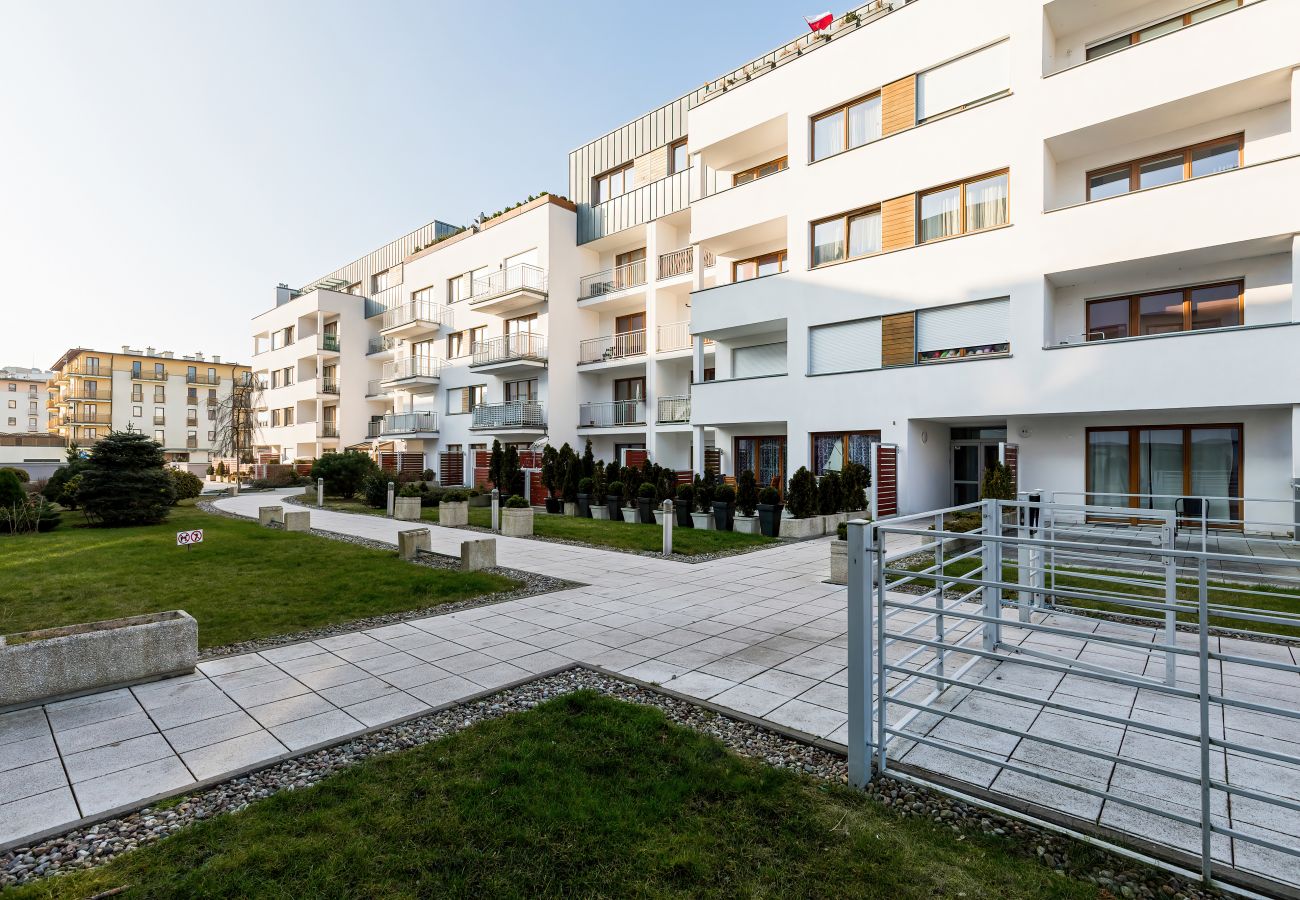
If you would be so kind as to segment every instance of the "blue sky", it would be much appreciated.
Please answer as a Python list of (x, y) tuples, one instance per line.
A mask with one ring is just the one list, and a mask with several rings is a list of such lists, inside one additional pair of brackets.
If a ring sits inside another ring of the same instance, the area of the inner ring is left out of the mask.
[(0, 58), (0, 256), (7, 283), (0, 304), (0, 365), (50, 365), (68, 346), (150, 346), (248, 359), (250, 317), (272, 305), (276, 282), (298, 285), (435, 218), (459, 224), (543, 190), (565, 193), (568, 151), (801, 33), (803, 16), (825, 8), (765, 0), (705, 3), (664, 0), (650, 7), (628, 3), (270, 2), (135, 2), (131, 0), (10, 0), (5, 6), (6, 51)]

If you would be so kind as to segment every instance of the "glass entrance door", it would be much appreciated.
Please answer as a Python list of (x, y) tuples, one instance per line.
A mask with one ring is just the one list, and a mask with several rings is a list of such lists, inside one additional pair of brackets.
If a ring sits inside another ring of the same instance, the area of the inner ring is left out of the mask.
[(952, 446), (952, 501), (955, 506), (975, 502), (980, 499), (980, 483), (985, 470), (999, 461), (999, 442), (977, 441), (953, 441)]

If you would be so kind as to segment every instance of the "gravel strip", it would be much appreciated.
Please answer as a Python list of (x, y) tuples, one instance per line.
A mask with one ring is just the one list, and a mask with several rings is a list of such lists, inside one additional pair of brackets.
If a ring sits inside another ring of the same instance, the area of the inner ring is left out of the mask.
[[(845, 757), (754, 725), (707, 710), (693, 703), (590, 670), (579, 668), (552, 675), (487, 697), (412, 720), (243, 776), (194, 794), (182, 796), (94, 826), (0, 855), (0, 888), (103, 864), (117, 855), (168, 836), (197, 821), (246, 808), (251, 803), (278, 792), (303, 788), (370, 757), (417, 747), (482, 722), (532, 708), (545, 701), (581, 689), (594, 690), (616, 699), (659, 708), (673, 722), (712, 736), (740, 755), (828, 782), (842, 784), (848, 781)], [(942, 794), (886, 777), (874, 779), (866, 793), (899, 814), (926, 818), (952, 829), (955, 841), (976, 832), (1009, 836), (1013, 846), (1062, 873), (1093, 882), (1119, 898), (1195, 898), (1223, 896), (1163, 872), (1099, 851), (1090, 858), (1101, 863), (1095, 870), (1072, 871), (1068, 853), (1072, 840), (1013, 819), (1004, 818)]]

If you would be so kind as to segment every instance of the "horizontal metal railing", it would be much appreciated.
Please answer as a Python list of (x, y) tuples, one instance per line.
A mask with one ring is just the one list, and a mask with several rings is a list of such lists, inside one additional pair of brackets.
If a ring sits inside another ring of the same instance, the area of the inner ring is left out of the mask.
[(388, 414), (379, 420), (370, 422), (368, 428), (368, 437), (377, 437), (381, 435), (398, 434), (433, 433), (438, 431), (438, 416), (436, 412), (414, 412), (410, 413)]
[(472, 346), (471, 367), (520, 360), (528, 360), (545, 361), (547, 357), (546, 338), (543, 334), (523, 333), (493, 338), (485, 341), (475, 342)]
[(657, 398), (657, 422), (665, 424), (690, 422), (691, 398), (687, 395), (682, 396), (666, 396)]
[[(1293, 498), (1203, 494), (1162, 494), (1110, 491), (1052, 491), (1042, 498), (1054, 504), (1085, 504), (1090, 507), (1119, 507), (1119, 512), (1103, 517), (1094, 512), (1087, 515), (1089, 521), (1116, 524), (1138, 524), (1155, 516), (1158, 520), (1166, 511), (1178, 512), (1180, 528), (1198, 528), (1203, 533), (1228, 530), (1277, 535), (1296, 534), (1298, 511)], [(1196, 506), (1200, 507), (1200, 513), (1188, 513)], [(1248, 507), (1255, 512), (1252, 516), (1246, 514)], [(1063, 521), (1065, 512), (1058, 517)]]
[(68, 425), (107, 425), (111, 424), (112, 420), (110, 415), (101, 413), (91, 414), (79, 412), (75, 410), (59, 418), (59, 424)]
[(322, 438), (338, 438), (339, 434), (337, 424), (333, 423), (322, 423), (318, 429), (318, 436)]
[(155, 415), (152, 420), (154, 425), (165, 425), (166, 420), (166, 416), (159, 416)]
[(197, 438), (186, 438), (186, 449), (198, 449), (198, 442)]
[(418, 300), (401, 304), (384, 312), (380, 324), (381, 330), (388, 330), (412, 324), (422, 323), (432, 326), (444, 326), (451, 327), (453, 322), (453, 311), (448, 307), (428, 300)]
[(481, 303), (517, 291), (524, 290), (545, 294), (547, 290), (547, 271), (531, 264), (518, 264), (489, 274), (483, 278), (473, 279), (473, 292), (470, 298), (470, 303)]
[(578, 427), (612, 427), (645, 424), (645, 403), (640, 399), (600, 402), (589, 402), (580, 404)]
[(213, 385), (217, 385), (220, 381), (219, 377), (210, 377), (206, 374), (194, 373), (195, 374), (186, 373), (185, 380), (187, 384)]
[(90, 393), (82, 391), (72, 391), (74, 392), (63, 393), (61, 397), (49, 399), (55, 404), (70, 400), (97, 401), (110, 401), (112, 397), (112, 391), (106, 391)]
[(579, 300), (591, 299), (646, 284), (646, 260), (638, 260), (585, 276), (580, 279)]
[(326, 377), (322, 377), (319, 381), (319, 392), (329, 394), (339, 394), (339, 385), (337, 379)]
[(438, 378), (443, 364), (442, 360), (434, 357), (404, 357), (384, 364), (381, 381), (390, 382), (410, 378)]
[[(686, 247), (659, 255), (658, 259), (657, 278), (662, 279), (692, 273), (694, 268), (694, 247)], [(702, 248), (703, 262), (705, 269), (710, 268), (717, 262), (714, 252), (707, 248)]]
[(508, 401), (503, 403), (481, 404), (473, 409), (471, 428), (477, 429), (523, 427), (541, 427), (545, 425), (544, 408), (540, 401)]
[(159, 382), (167, 382), (168, 376), (165, 372), (161, 373), (152, 371), (138, 370), (133, 369), (130, 376), (132, 380)]
[(581, 341), (579, 345), (579, 364), (603, 362), (646, 354), (646, 333), (644, 329), (634, 330)]

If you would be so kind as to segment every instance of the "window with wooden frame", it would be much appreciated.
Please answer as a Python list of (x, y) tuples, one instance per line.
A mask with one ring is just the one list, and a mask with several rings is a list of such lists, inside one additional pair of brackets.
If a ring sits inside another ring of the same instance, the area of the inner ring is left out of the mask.
[(596, 205), (618, 197), (632, 189), (634, 181), (634, 162), (628, 162), (593, 178), (592, 187), (592, 205)]
[(1093, 170), (1086, 174), (1088, 202), (1131, 192), (1192, 179), (1238, 168), (1244, 165), (1244, 134), (1241, 133)]
[[(410, 299), (414, 302), (426, 303), (425, 302), (434, 302), (434, 286), (427, 287), (413, 291)], [(325, 327), (329, 329), (330, 325), (334, 325), (334, 333), (337, 334), (337, 323), (331, 323)]]
[(503, 386), (503, 394), (505, 402), (515, 402), (536, 401), (538, 397), (538, 378), (505, 382)]
[(646, 378), (642, 376), (613, 380), (613, 401), (637, 401), (644, 400), (646, 393)]
[(687, 138), (684, 137), (671, 143), (668, 148), (668, 174), (675, 174), (686, 170), (690, 167)]
[(770, 175), (785, 171), (788, 167), (788, 157), (783, 156), (778, 158), (733, 174), (732, 179), (733, 187), (748, 183)]
[(1106, 39), (1085, 48), (1085, 59), (1090, 61), (1144, 41), (1176, 31), (1186, 26), (1213, 18), (1236, 9), (1243, 5), (1244, 0), (1216, 0), (1190, 11), (1147, 25), (1139, 29)]
[(1094, 341), (1210, 329), (1236, 327), (1244, 324), (1244, 280), (1239, 280), (1145, 292), (1136, 294), (1090, 300), (1086, 305), (1086, 341)]
[(1006, 225), (1009, 221), (1009, 170), (999, 172), (970, 179), (920, 193), (918, 207), (918, 233), (920, 244)]
[(813, 267), (873, 255), (882, 251), (881, 213), (879, 207), (858, 210), (813, 222), (811, 226), (812, 251), (811, 259)]
[(747, 259), (733, 262), (733, 282), (738, 282), (780, 273), (787, 271), (787, 251), (783, 249)]
[(470, 413), (478, 406), (483, 405), (485, 393), (485, 385), (473, 385), (450, 389), (447, 393), (447, 414), (459, 414)]
[(467, 272), (449, 279), (447, 283), (447, 303), (451, 304), (468, 299), (472, 296), (473, 288), (473, 273)]
[(882, 136), (882, 110), (880, 93), (876, 92), (870, 95), (853, 100), (839, 107), (814, 116), (811, 121), (812, 161), (817, 161), (857, 147), (878, 139)]
[(821, 433), (812, 433), (810, 437), (814, 474), (820, 476), (829, 471), (842, 471), (845, 462), (855, 462), (870, 470), (870, 444), (881, 440), (881, 432), (877, 430)]
[(479, 326), (474, 328), (450, 333), (447, 337), (447, 355), (448, 359), (466, 356), (473, 352), (473, 344), (485, 341), (487, 326)]

